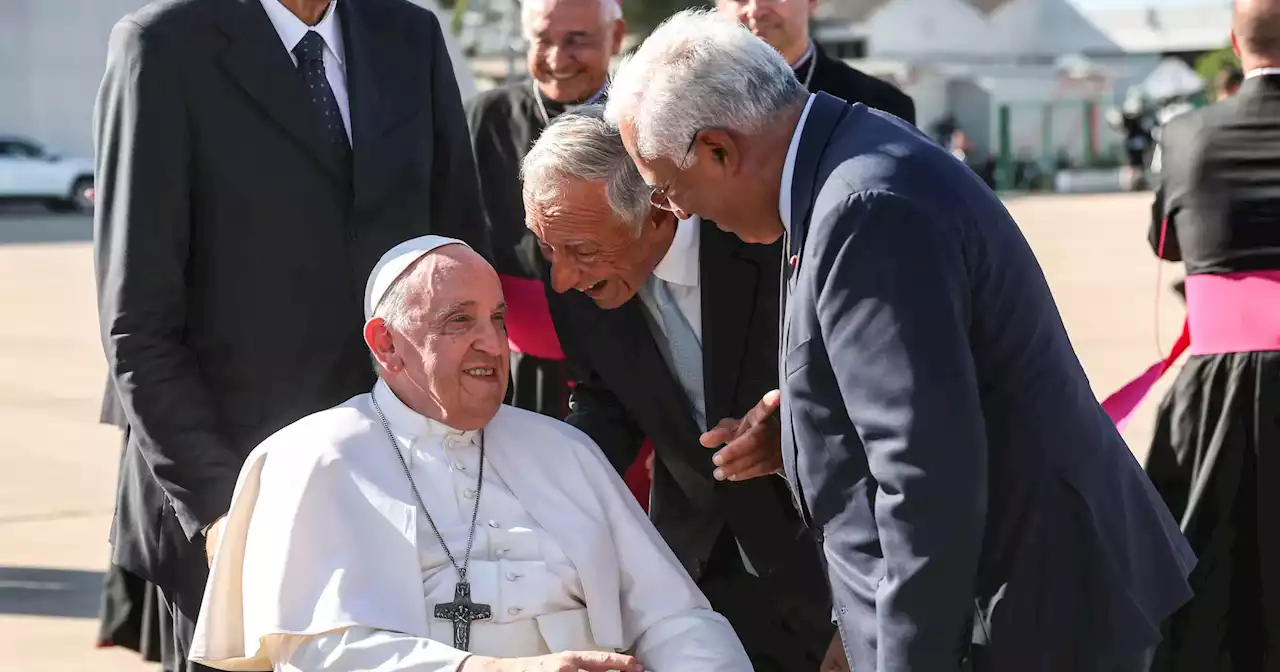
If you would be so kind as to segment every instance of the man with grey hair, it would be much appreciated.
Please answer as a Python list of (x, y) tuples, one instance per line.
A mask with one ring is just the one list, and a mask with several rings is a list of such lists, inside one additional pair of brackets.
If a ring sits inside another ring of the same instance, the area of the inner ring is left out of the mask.
[(784, 241), (783, 326), (779, 353), (784, 470), (801, 514), (821, 539), (842, 638), (851, 667), (859, 672), (978, 670), (1104, 672), (1145, 670), (1148, 652), (1160, 639), (1159, 624), (1191, 597), (1186, 578), (1195, 560), (1170, 515), (1090, 388), (1035, 257), (997, 196), (944, 149), (898, 118), (821, 93), (807, 95), (779, 54), (726, 16), (694, 11), (679, 13), (655, 31), (615, 75), (607, 110), (657, 202), (681, 214), (698, 214), (752, 242)]
[(495, 262), (509, 304), (508, 325), (512, 355), (510, 403), (560, 419), (566, 414), (568, 389), (562, 351), (548, 313), (544, 276), (546, 268), (531, 234), (525, 229), (519, 178), (520, 160), (550, 121), (570, 107), (600, 99), (606, 87), (610, 59), (619, 52), (625, 31), (619, 0), (525, 0), (521, 7), (523, 35), (527, 43), (528, 78), (482, 93), (467, 104), (467, 116), (479, 172), (483, 206), (486, 212)]
[(764, 423), (732, 448), (714, 452), (698, 443), (711, 422), (741, 416), (777, 385), (776, 354), (779, 245), (749, 245), (699, 219), (682, 220), (650, 203), (649, 192), (628, 156), (616, 129), (605, 121), (599, 105), (563, 115), (548, 127), (522, 162), (527, 222), (551, 263), (551, 310), (570, 368), (577, 375), (567, 421), (593, 438), (620, 473), (634, 461), (646, 436), (655, 448), (650, 505), (650, 518), (713, 605), (737, 630), (757, 672), (817, 672), (827, 654), (838, 664), (844, 660), (830, 620), (830, 598), (817, 552), (788, 498), (785, 482), (773, 475), (782, 467), (777, 423)]

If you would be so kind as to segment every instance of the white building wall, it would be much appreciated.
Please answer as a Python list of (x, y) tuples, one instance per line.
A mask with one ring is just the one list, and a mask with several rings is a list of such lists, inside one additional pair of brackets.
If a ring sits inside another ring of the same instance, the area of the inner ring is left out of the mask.
[[(92, 110), (103, 73), (108, 38), (112, 27), (120, 18), (147, 3), (140, 0), (0, 0), (0, 134), (13, 133), (31, 136), (64, 152), (86, 156), (92, 153)], [(449, 35), (451, 57), (464, 99), (476, 89), (466, 60)], [(417, 4), (436, 10), (435, 0), (413, 0)], [(448, 34), (449, 15), (445, 13), (439, 16)]]

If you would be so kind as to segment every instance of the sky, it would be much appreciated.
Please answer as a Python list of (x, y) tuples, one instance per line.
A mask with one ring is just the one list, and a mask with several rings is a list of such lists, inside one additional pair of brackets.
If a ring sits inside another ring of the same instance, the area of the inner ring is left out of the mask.
[(1139, 8), (1151, 6), (1196, 5), (1212, 5), (1223, 4), (1223, 0), (1069, 0), (1074, 4), (1084, 8), (1095, 9), (1120, 8)]

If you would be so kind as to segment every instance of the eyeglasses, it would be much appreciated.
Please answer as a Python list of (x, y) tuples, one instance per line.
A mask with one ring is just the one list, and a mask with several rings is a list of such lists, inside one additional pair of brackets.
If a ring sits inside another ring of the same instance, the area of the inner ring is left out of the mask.
[[(684, 169), (680, 167), (664, 187), (651, 187), (651, 192), (649, 198), (651, 205), (670, 212), (675, 212), (675, 207), (671, 204), (667, 194), (675, 180)], [(701, 130), (694, 133), (687, 148), (684, 156), (677, 165), (684, 166), (688, 159), (696, 143), (697, 138)]]

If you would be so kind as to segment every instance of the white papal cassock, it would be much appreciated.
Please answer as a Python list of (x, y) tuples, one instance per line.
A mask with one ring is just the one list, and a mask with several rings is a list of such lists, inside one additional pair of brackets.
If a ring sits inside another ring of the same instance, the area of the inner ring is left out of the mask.
[[(304, 670), (453, 671), (468, 654), (453, 648), (452, 624), (433, 617), (434, 605), (453, 600), (457, 575), (417, 505), (403, 471), (367, 394), (294, 423), (269, 438), (250, 455), (240, 475), (198, 619), (191, 660), (226, 670)], [(726, 620), (713, 611), (595, 444), (577, 429), (540, 415), (504, 405), (486, 429), (483, 484), (469, 574), (474, 601), (492, 606), (492, 618), (472, 624), (470, 652), (495, 657), (523, 657), (568, 650), (629, 650), (652, 672), (738, 672), (752, 669), (741, 644)], [(413, 412), (380, 381), (373, 390), (428, 508), (459, 563), (465, 551), (479, 468), (479, 433), (456, 431)]]

